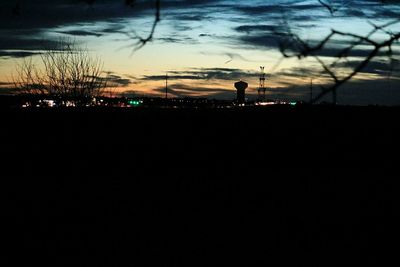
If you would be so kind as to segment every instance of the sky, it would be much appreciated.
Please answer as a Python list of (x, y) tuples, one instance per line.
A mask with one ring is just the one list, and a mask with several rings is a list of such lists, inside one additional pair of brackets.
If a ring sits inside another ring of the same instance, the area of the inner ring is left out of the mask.
[[(377, 0), (325, 0), (331, 3), (335, 10), (333, 15), (316, 0), (301, 1), (289, 0), (255, 0), (239, 1), (217, 0), (161, 0), (161, 20), (156, 29), (153, 40), (140, 49), (135, 51), (134, 33), (145, 38), (151, 29), (155, 12), (153, 0), (124, 1), (120, 0), (0, 0), (0, 94), (13, 92), (12, 80), (16, 67), (23, 60), (31, 56), (38, 66), (42, 49), (56, 44), (62, 38), (68, 38), (87, 48), (94, 57), (99, 57), (104, 63), (104, 73), (108, 75), (113, 85), (109, 92), (127, 96), (162, 96), (165, 86), (165, 76), (168, 72), (170, 94), (177, 97), (204, 97), (220, 99), (235, 99), (234, 83), (240, 79), (249, 83), (247, 94), (250, 99), (255, 98), (259, 82), (260, 66), (265, 66), (267, 77), (267, 94), (269, 98), (285, 100), (308, 100), (310, 96), (310, 84), (312, 79), (314, 94), (333, 83), (313, 56), (300, 60), (296, 58), (284, 58), (278, 47), (282, 37), (278, 34), (289, 29), (311, 44), (316, 44), (334, 29), (357, 34), (366, 34), (373, 29), (372, 23), (379, 25), (400, 18), (400, 1), (392, 0), (383, 5)], [(342, 104), (367, 105), (371, 104), (400, 105), (399, 43), (393, 47), (393, 59), (389, 60), (383, 52), (358, 75), (338, 91), (338, 102)], [(363, 44), (354, 48), (346, 58), (340, 61), (335, 70), (339, 76), (346, 74), (370, 52), (373, 47)], [(349, 39), (339, 37), (334, 39), (322, 50), (315, 53), (324, 62), (331, 63), (338, 50), (349, 44)], [(371, 37), (376, 41), (381, 41), (388, 37), (385, 33), (380, 32)], [(392, 32), (400, 32), (400, 22), (387, 28)], [(332, 97), (328, 96), (322, 100), (330, 101)], [(125, 4), (133, 1), (133, 5)]]

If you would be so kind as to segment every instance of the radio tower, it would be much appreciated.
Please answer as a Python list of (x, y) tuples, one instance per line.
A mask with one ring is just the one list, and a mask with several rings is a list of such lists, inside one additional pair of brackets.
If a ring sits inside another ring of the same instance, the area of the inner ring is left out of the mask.
[(265, 97), (266, 91), (265, 82), (266, 78), (265, 71), (264, 72), (265, 67), (264, 66), (260, 66), (261, 73), (260, 74), (260, 82), (258, 90), (258, 97), (259, 101), (265, 101)]

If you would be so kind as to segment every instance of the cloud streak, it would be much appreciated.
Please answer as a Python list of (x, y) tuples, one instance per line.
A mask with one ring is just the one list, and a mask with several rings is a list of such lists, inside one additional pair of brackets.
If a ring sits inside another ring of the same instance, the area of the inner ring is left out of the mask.
[[(253, 78), (258, 75), (256, 72), (246, 71), (240, 69), (230, 68), (192, 68), (192, 69), (180, 71), (168, 71), (168, 78), (175, 80), (202, 80), (204, 81), (217, 80), (234, 81), (240, 79), (244, 79), (252, 77)], [(166, 76), (164, 75), (149, 75), (144, 77), (140, 80), (155, 81), (165, 80)]]

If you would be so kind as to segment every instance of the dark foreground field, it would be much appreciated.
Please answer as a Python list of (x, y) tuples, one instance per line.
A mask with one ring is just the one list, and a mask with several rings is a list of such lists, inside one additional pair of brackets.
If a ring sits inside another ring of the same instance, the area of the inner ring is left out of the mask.
[(388, 108), (300, 107), (279, 107), (271, 109), (195, 110), (151, 109), (123, 110), (1, 110), (1, 180), (4, 241), (10, 248), (4, 252), (14, 261), (24, 261), (20, 266), (83, 266), (235, 266), (266, 265), (270, 263), (297, 265), (380, 264), (398, 259), (398, 207), (396, 201), (398, 190), (400, 109)]

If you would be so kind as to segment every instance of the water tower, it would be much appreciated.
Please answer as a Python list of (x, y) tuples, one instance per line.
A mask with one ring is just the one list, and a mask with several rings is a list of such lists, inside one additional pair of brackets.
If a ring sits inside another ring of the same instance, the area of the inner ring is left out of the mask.
[(237, 102), (240, 104), (244, 104), (245, 102), (245, 91), (248, 87), (248, 83), (241, 81), (237, 82), (234, 85), (237, 90)]

